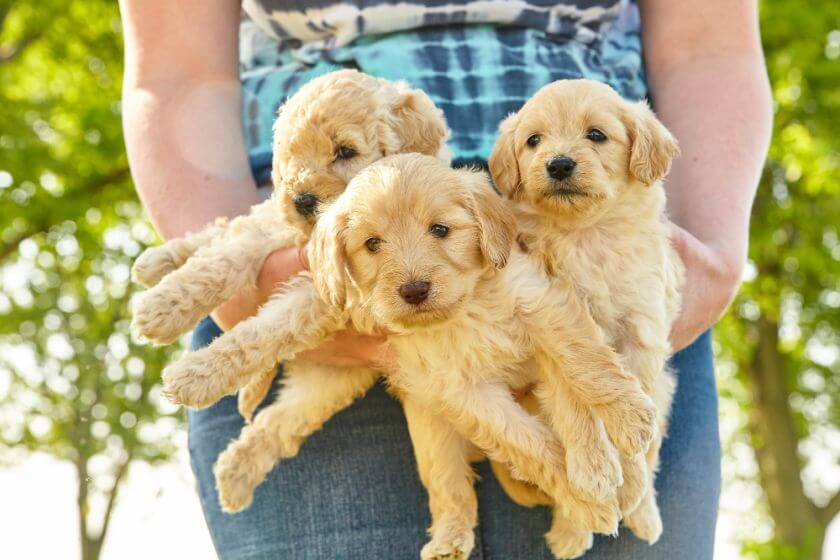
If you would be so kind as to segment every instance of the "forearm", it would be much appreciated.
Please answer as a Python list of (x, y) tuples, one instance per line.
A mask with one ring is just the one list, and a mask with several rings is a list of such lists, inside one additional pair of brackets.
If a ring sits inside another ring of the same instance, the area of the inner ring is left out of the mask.
[(158, 232), (165, 238), (177, 237), (202, 228), (216, 217), (241, 215), (260, 200), (250, 173), (241, 131), (240, 110), (240, 86), (238, 81), (219, 81), (151, 83), (132, 83), (127, 78), (123, 96), (125, 135), (130, 164), (138, 193)]
[(239, 0), (120, 0), (125, 46), (125, 73), (123, 87), (123, 125), (131, 170), (140, 197), (159, 233), (166, 239), (200, 229), (217, 216), (234, 216), (244, 213), (259, 200), (249, 172), (242, 134), (240, 85), (238, 79), (238, 30), (241, 6)]
[(680, 142), (681, 155), (674, 163), (666, 182), (670, 218), (704, 244), (721, 259), (721, 264), (738, 276), (746, 257), (751, 206), (760, 177), (770, 138), (772, 119), (770, 91), (760, 51), (749, 50), (725, 51), (694, 57), (670, 67), (650, 69), (649, 76), (655, 111)]
[(757, 0), (706, 0), (702, 2), (675, 2), (671, 0), (640, 0), (645, 61), (652, 99), (658, 115), (679, 141), (682, 154), (675, 162), (666, 180), (670, 218), (675, 224), (671, 238), (686, 268), (681, 313), (672, 327), (671, 342), (675, 350), (681, 349), (716, 322), (737, 292), (747, 254), (751, 207), (770, 140), (772, 121), (772, 105), (758, 27)]

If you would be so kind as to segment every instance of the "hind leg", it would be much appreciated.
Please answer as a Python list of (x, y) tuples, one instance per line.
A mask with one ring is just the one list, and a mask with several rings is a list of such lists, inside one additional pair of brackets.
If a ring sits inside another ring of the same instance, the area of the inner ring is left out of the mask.
[(284, 379), (284, 386), (278, 393), (277, 400), (257, 414), (253, 423), (244, 427), (241, 434), (220, 456), (214, 469), (222, 510), (229, 512), (240, 511), (250, 505), (254, 490), (279, 460), (295, 456), (305, 439), (320, 428), (328, 420), (370, 389), (378, 377), (378, 373), (364, 368), (341, 369), (310, 364), (289, 364)]
[(417, 461), (419, 475), (429, 494), (429, 505), (432, 518), (428, 542), (421, 551), (421, 559), (426, 560), (467, 560), (474, 545), (474, 529), (477, 523), (478, 506), (474, 486), (475, 474), (469, 463), (470, 445), (447, 421), (409, 398), (402, 398), (409, 430)]
[(237, 398), (237, 407), (240, 413), (246, 422), (250, 423), (256, 408), (264, 399), (268, 393), (272, 385), (277, 372), (277, 368), (270, 368), (255, 376), (243, 387), (239, 391)]

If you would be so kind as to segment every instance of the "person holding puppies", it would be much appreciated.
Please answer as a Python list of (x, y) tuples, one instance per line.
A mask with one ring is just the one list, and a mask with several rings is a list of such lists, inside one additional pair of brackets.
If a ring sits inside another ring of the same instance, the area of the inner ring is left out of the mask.
[[(240, 3), (232, 0), (171, 3), (154, 0), (121, 0), (126, 41), (125, 129), (131, 164), (142, 200), (160, 233), (167, 238), (198, 230), (217, 217), (241, 215), (260, 200), (249, 167), (259, 179), (270, 150), (270, 121), (279, 103), (314, 76), (348, 65), (388, 79), (403, 79), (425, 91), (447, 113), (456, 162), (487, 161), (499, 123), (541, 87), (559, 78), (590, 77), (611, 85), (626, 99), (649, 95), (660, 118), (679, 141), (682, 152), (665, 183), (672, 239), (687, 269), (682, 311), (671, 334), (671, 347), (681, 351), (670, 360), (678, 381), (657, 483), (665, 532), (653, 548), (622, 531), (618, 539), (598, 538), (586, 558), (711, 558), (719, 481), (719, 455), (714, 384), (708, 329), (724, 310), (738, 284), (746, 247), (749, 209), (769, 137), (770, 103), (757, 29), (755, 2), (705, 2), (700, 10), (690, 3), (618, 0), (551, 2), (541, 0), (437, 3), (364, 0), (350, 2), (249, 0), (243, 4), (254, 20), (239, 28)], [(190, 414), (190, 449), (206, 517), (221, 558), (413, 558), (425, 540), (427, 498), (417, 478), (401, 408), (379, 388), (325, 426), (293, 462), (271, 472), (250, 509), (234, 516), (221, 513), (213, 484), (212, 463), (243, 425), (234, 399), (227, 398), (208, 409)], [(477, 553), (486, 558), (549, 558), (542, 536), (550, 526), (549, 510), (520, 508), (509, 501), (486, 464), (479, 465)], [(270, 253), (257, 277), (256, 288), (241, 291), (212, 314), (225, 329), (254, 312), (275, 286), (303, 268), (298, 250), (293, 248)], [(379, 367), (385, 359), (376, 338), (345, 335), (316, 355), (324, 362)], [(204, 346), (221, 331), (208, 319), (196, 329), (194, 346)], [(237, 46), (241, 47), (242, 84), (237, 71)]]

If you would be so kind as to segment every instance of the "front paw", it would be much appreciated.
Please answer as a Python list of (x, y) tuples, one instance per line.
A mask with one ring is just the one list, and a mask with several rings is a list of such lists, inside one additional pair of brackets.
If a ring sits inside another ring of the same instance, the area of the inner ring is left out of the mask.
[(640, 392), (636, 398), (615, 403), (614, 419), (608, 429), (615, 444), (624, 456), (633, 456), (646, 453), (652, 441), (658, 434), (657, 422), (658, 418), (656, 407), (650, 397)]
[(619, 504), (622, 514), (628, 514), (636, 509), (650, 486), (649, 471), (646, 459), (643, 455), (637, 455), (633, 457), (622, 457), (621, 462), (624, 482), (618, 492)]
[(169, 344), (175, 341), (183, 334), (192, 328), (191, 316), (182, 309), (184, 302), (183, 295), (174, 294), (156, 287), (141, 293), (137, 295), (133, 304), (131, 330), (137, 337), (146, 339), (156, 344)]
[(593, 502), (576, 499), (568, 499), (562, 503), (558, 502), (556, 506), (563, 507), (563, 513), (570, 528), (578, 530), (610, 535), (616, 535), (621, 517), (616, 498), (603, 502)]
[(553, 527), (545, 534), (546, 541), (554, 557), (559, 560), (569, 560), (581, 557), (592, 547), (594, 541), (592, 532), (586, 531), (579, 531), (568, 529), (559, 530)]
[(469, 556), (474, 546), (474, 532), (472, 528), (464, 527), (456, 527), (447, 527), (436, 530), (431, 539), (423, 548), (421, 552), (421, 560), (466, 560)]
[(213, 404), (223, 397), (233, 392), (236, 388), (230, 386), (224, 373), (228, 370), (228, 365), (206, 348), (198, 351), (186, 354), (179, 360), (171, 364), (165, 368), (162, 375), (164, 396), (174, 403), (184, 405), (191, 408), (204, 408)]
[(651, 544), (657, 543), (663, 531), (663, 524), (660, 512), (654, 498), (653, 493), (645, 496), (638, 508), (625, 518), (624, 523), (633, 533), (638, 538)]
[(147, 288), (157, 285), (164, 276), (178, 268), (178, 266), (172, 257), (170, 251), (164, 246), (147, 248), (135, 261), (132, 267), (131, 276), (133, 281)]
[(567, 447), (566, 458), (568, 478), (571, 490), (581, 498), (597, 502), (603, 502), (614, 498), (618, 489), (623, 483), (623, 478), (620, 459), (616, 450), (608, 441), (602, 447)]

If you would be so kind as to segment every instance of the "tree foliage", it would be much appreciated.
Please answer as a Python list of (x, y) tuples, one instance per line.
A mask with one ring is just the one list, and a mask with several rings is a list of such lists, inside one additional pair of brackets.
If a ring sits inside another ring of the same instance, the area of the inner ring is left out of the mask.
[(0, 448), (9, 460), (20, 450), (41, 450), (74, 463), (78, 477), (80, 541), (84, 560), (98, 557), (120, 482), (132, 460), (154, 462), (167, 459), (174, 450), (171, 435), (182, 422), (159, 396), (159, 372), (169, 353), (134, 344), (128, 333), (129, 269), (132, 260), (155, 236), (144, 219), (131, 184), (122, 139), (119, 106), (122, 67), (119, 16), (115, 1), (0, 2), (0, 301)]
[[(133, 192), (121, 135), (119, 89), (122, 71), (120, 26), (116, 3), (110, 0), (15, 2), (0, 0), (0, 363), (0, 449), (5, 460), (35, 449), (72, 462), (78, 472), (81, 551), (85, 560), (98, 557), (119, 484), (132, 460), (163, 461), (173, 452), (172, 433), (181, 427), (181, 417), (159, 397), (159, 373), (170, 352), (137, 345), (128, 334), (129, 264), (143, 246), (155, 240)], [(838, 422), (840, 418), (840, 235), (840, 139), (840, 3), (795, 0), (765, 0), (761, 3), (763, 36), (776, 103), (775, 137), (752, 217), (751, 276), (716, 332), (724, 405), (743, 426), (731, 442), (730, 453), (749, 448), (758, 469), (742, 473), (764, 489), (751, 528), (769, 521), (767, 535), (744, 534), (744, 556), (765, 559), (816, 558), (828, 522), (840, 508), (836, 479), (820, 474), (838, 468)]]
[(737, 439), (752, 445), (764, 494), (762, 512), (772, 523), (771, 539), (747, 539), (744, 552), (748, 557), (788, 559), (818, 558), (827, 525), (840, 510), (838, 477), (840, 402), (840, 298), (840, 142), (835, 131), (840, 123), (840, 4), (774, 0), (761, 2), (762, 33), (776, 106), (773, 142), (752, 216), (749, 280), (744, 284), (733, 307), (717, 329), (722, 367), (733, 375), (722, 377), (723, 394), (737, 399), (744, 418), (744, 431)]

